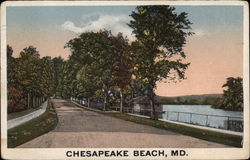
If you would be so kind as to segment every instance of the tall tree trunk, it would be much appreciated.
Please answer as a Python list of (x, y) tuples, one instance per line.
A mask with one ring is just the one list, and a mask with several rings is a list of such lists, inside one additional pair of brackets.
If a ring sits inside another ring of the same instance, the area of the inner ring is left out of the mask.
[(35, 96), (35, 102), (36, 108), (38, 105), (37, 100), (37, 96)]
[(30, 109), (31, 108), (30, 103), (30, 94), (28, 92), (28, 102), (27, 106), (28, 104), (28, 109)]
[(107, 96), (105, 95), (104, 100), (104, 104), (103, 109), (105, 112), (106, 108), (107, 100)]
[(36, 98), (37, 107), (40, 107), (39, 102), (39, 97), (37, 95)]
[(35, 108), (34, 95), (32, 95), (32, 108)]
[(39, 106), (41, 106), (41, 96), (38, 97)]
[(156, 113), (155, 110), (155, 104), (154, 99), (150, 98), (151, 114), (151, 119), (157, 119)]
[(40, 107), (41, 106), (40, 101), (40, 96), (37, 97), (38, 106)]
[(35, 107), (37, 108), (38, 107), (37, 104), (37, 96), (35, 96)]
[(35, 107), (38, 108), (37, 97), (36, 95), (35, 98)]
[(37, 96), (35, 96), (35, 107), (38, 108), (39, 107), (37, 101)]
[(152, 94), (149, 98), (150, 99), (151, 113), (151, 119), (157, 120), (158, 118), (156, 114), (155, 104), (154, 97)]
[(41, 95), (39, 98), (39, 103), (41, 107), (42, 104), (41, 99)]
[(37, 97), (36, 95), (35, 97), (35, 104), (36, 108), (38, 108)]
[(37, 100), (37, 101), (39, 108), (41, 106), (40, 103), (40, 97), (38, 95)]
[(88, 98), (88, 106), (90, 109), (90, 98)]
[(120, 89), (120, 112), (123, 112), (123, 96), (122, 89)]
[(29, 94), (29, 104), (30, 108), (34, 107), (32, 105), (32, 94)]

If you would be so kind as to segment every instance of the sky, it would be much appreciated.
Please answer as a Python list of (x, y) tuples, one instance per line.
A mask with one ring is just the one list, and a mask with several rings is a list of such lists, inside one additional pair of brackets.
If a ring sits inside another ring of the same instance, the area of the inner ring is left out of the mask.
[[(186, 79), (176, 83), (157, 82), (156, 94), (163, 96), (176, 96), (187, 95), (206, 94), (223, 93), (222, 85), (226, 82), (226, 77), (242, 77), (243, 73), (243, 6), (175, 6), (175, 13), (188, 12), (188, 18), (192, 23), (192, 30), (195, 34), (187, 39), (187, 43), (184, 48), (187, 56), (186, 61), (191, 63), (186, 72)], [(55, 57), (60, 56), (66, 59), (70, 54), (70, 50), (64, 47), (67, 42), (71, 39), (78, 36), (80, 33), (88, 31), (97, 31), (101, 29), (111, 30), (114, 35), (121, 32), (131, 40), (135, 39), (131, 29), (127, 24), (131, 19), (130, 14), (134, 11), (136, 6), (45, 6), (41, 7), (35, 6), (7, 6), (7, 43), (13, 48), (15, 57), (18, 57), (22, 49), (31, 45), (37, 48), (41, 56), (48, 56)]]

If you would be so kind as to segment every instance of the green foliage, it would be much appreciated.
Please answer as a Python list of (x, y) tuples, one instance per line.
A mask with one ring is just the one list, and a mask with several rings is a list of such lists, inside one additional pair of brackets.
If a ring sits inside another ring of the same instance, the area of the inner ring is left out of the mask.
[(13, 78), (15, 81), (13, 85), (24, 91), (25, 93), (36, 94), (40, 94), (41, 90), (41, 89), (39, 86), (40, 82), (39, 81), (39, 77), (41, 74), (39, 68), (39, 54), (34, 47), (30, 46), (31, 47), (26, 48), (20, 53), (20, 57), (15, 59), (15, 67), (13, 68), (14, 76)]
[[(156, 53), (150, 56), (154, 57), (157, 52), (163, 57), (170, 57), (173, 55), (178, 54), (182, 57), (186, 57), (183, 51), (183, 47), (186, 42), (186, 37), (192, 34), (190, 25), (192, 24), (187, 18), (187, 13), (183, 12), (178, 15), (174, 12), (175, 8), (169, 6), (163, 5), (165, 6), (140, 6), (136, 7), (136, 11), (132, 12), (131, 16), (134, 20), (130, 21), (129, 27), (133, 28), (133, 32), (139, 42), (140, 42), (152, 52)], [(167, 50), (163, 50), (160, 53), (159, 47), (163, 47)]]
[(111, 39), (113, 46), (113, 54), (114, 60), (112, 68), (112, 80), (114, 81), (115, 85), (119, 87), (122, 90), (126, 89), (130, 84), (131, 80), (132, 72), (131, 74), (132, 68), (132, 63), (130, 47), (128, 43), (128, 39), (124, 38), (122, 34), (120, 33), (116, 36), (112, 36)]
[(62, 78), (61, 70), (63, 62), (63, 59), (59, 56), (60, 57), (56, 57), (52, 59), (54, 65), (55, 79), (54, 78), (55, 82), (54, 81), (55, 85), (55, 96), (58, 96), (59, 93), (60, 95), (59, 90), (59, 85), (60, 81)]
[(121, 33), (116, 36), (112, 36), (111, 32), (100, 30), (102, 31), (96, 32), (87, 32), (83, 33), (78, 37), (71, 40), (65, 46), (70, 48), (72, 53), (69, 60), (76, 66), (75, 71), (77, 71), (75, 77), (72, 77), (72, 80), (76, 79), (77, 87), (77, 97), (84, 97), (101, 98), (106, 103), (115, 84), (119, 87), (125, 88), (129, 84), (130, 80), (130, 75), (127, 64), (129, 56), (128, 47), (128, 40), (123, 37)]
[(109, 61), (105, 61), (105, 60), (112, 59), (112, 56), (108, 53), (112, 51), (111, 48), (110, 44), (108, 40), (110, 35), (110, 32), (106, 31), (100, 31), (98, 32), (87, 32), (83, 33), (78, 37), (71, 40), (67, 43), (65, 47), (71, 48), (70, 49), (72, 53), (70, 57), (70, 61), (71, 60), (75, 63), (82, 65), (88, 65), (94, 63), (100, 62), (104, 66), (109, 64)]
[[(86, 32), (81, 34), (77, 37), (70, 40), (64, 47), (70, 48), (72, 54), (69, 56), (69, 60), (65, 61), (60, 57), (57, 57), (52, 60), (48, 57), (41, 58), (35, 47), (30, 46), (26, 48), (21, 52), (19, 57), (11, 60), (13, 50), (9, 46), (7, 53), (13, 67), (10, 72), (8, 81), (9, 85), (22, 91), (33, 99), (42, 96), (49, 97), (54, 94), (59, 97), (66, 98), (74, 97), (83, 98), (95, 98), (104, 102), (104, 106), (110, 100), (117, 102), (116, 98), (120, 98), (121, 108), (123, 104), (123, 98), (129, 101), (133, 94), (142, 95), (146, 95), (150, 98), (153, 110), (156, 82), (165, 79), (171, 80), (184, 79), (186, 70), (189, 64), (182, 61), (185, 57), (183, 49), (186, 42), (186, 38), (192, 34), (189, 20), (186, 13), (175, 14), (175, 8), (168, 6), (138, 6), (135, 11), (131, 14), (132, 19), (128, 25), (132, 28), (136, 38), (134, 42), (129, 43), (127, 38), (123, 37), (122, 32), (115, 36), (111, 34), (111, 31), (101, 30), (97, 32)], [(119, 89), (119, 97), (117, 92)]]
[(76, 84), (76, 78), (77, 69), (75, 69), (75, 64), (69, 61), (65, 61), (60, 64), (60, 67), (58, 71), (59, 75), (58, 76), (58, 80), (57, 91), (58, 95), (62, 98), (70, 98), (71, 96), (75, 96), (77, 95)]
[[(135, 83), (138, 83), (145, 87), (146, 93), (152, 102), (151, 108), (154, 112), (154, 97), (155, 95), (154, 90), (156, 87), (156, 82), (164, 79), (175, 80), (178, 78), (180, 79), (184, 79), (185, 71), (190, 64), (182, 62), (182, 59), (186, 57), (183, 48), (186, 42), (187, 37), (193, 34), (190, 27), (191, 23), (187, 18), (187, 13), (183, 12), (178, 15), (174, 12), (175, 8), (167, 6), (136, 6), (136, 11), (132, 12), (131, 16), (133, 19), (129, 25), (132, 29), (137, 39), (136, 41), (132, 43), (133, 57), (134, 65), (134, 69), (133, 73), (135, 77)], [(155, 118), (155, 113), (151, 115), (154, 120)]]
[(11, 46), (7, 45), (7, 59), (14, 58), (12, 57), (13, 53), (13, 50)]
[[(137, 6), (137, 12), (133, 12), (131, 16), (134, 20), (131, 21), (129, 26), (133, 28), (133, 32), (137, 39), (132, 45), (133, 47), (135, 64), (135, 73), (136, 77), (141, 79), (144, 83), (152, 85), (155, 87), (155, 82), (164, 78), (170, 78), (171, 71), (175, 71), (174, 78), (177, 74), (182, 80), (184, 77), (184, 71), (188, 68), (189, 63), (182, 63), (180, 58), (185, 58), (185, 54), (183, 51), (183, 47), (186, 42), (186, 37), (193, 33), (189, 31), (191, 23), (187, 18), (187, 13), (182, 12), (180, 15), (174, 14), (174, 7), (164, 6)], [(169, 60), (175, 56), (180, 56), (173, 60)]]
[[(12, 93), (11, 87), (22, 92), (23, 98), (26, 102), (27, 108), (33, 107), (34, 108), (38, 107), (41, 103), (42, 96), (48, 98), (54, 94), (55, 86), (55, 78), (54, 65), (50, 57), (45, 57), (41, 58), (39, 53), (34, 46), (30, 46), (25, 48), (20, 52), (20, 56), (17, 58), (12, 57), (12, 53), (13, 51), (11, 47), (7, 45), (7, 62), (8, 68), (7, 72), (8, 76), (8, 89)], [(13, 96), (9, 96), (7, 101), (13, 102)]]
[(9, 87), (12, 83), (13, 85), (14, 80), (13, 79), (14, 74), (13, 71), (12, 72), (15, 62), (15, 58), (12, 57), (13, 51), (12, 47), (8, 45), (7, 46), (7, 79), (8, 85)]
[(46, 96), (44, 97), (49, 97), (53, 95), (55, 91), (55, 71), (53, 62), (50, 57), (44, 57), (40, 60), (41, 64), (40, 62), (41, 75), (42, 75), (40, 79), (40, 84), (39, 86), (42, 90), (41, 89), (42, 95)]
[(120, 95), (120, 109), (121, 113), (123, 111), (124, 91), (127, 91), (131, 83), (132, 69), (132, 61), (130, 47), (128, 43), (128, 39), (124, 38), (121, 32), (116, 36), (112, 36), (111, 38), (111, 42), (113, 45), (113, 52), (114, 62), (113, 62), (111, 74), (112, 74), (112, 79), (117, 87), (118, 87)]
[(230, 78), (227, 78), (227, 81), (222, 87), (227, 89), (223, 90), (223, 97), (212, 107), (219, 108), (220, 108), (228, 110), (234, 110), (243, 111), (243, 82), (242, 78), (238, 77), (236, 78), (232, 77), (228, 77)]
[[(78, 79), (80, 83), (88, 83), (86, 84), (92, 83), (93, 87), (97, 90), (102, 90), (100, 91), (106, 92), (109, 90), (112, 85), (111, 75), (112, 57), (112, 47), (110, 41), (110, 33), (106, 31), (100, 31), (96, 33), (92, 32), (87, 32), (80, 35), (79, 37), (72, 40), (67, 44), (73, 49), (71, 59), (78, 64), (82, 65), (81, 70), (81, 71), (78, 75)], [(79, 41), (83, 42), (80, 44), (78, 44), (78, 40)], [(76, 56), (78, 60), (82, 60), (78, 63), (80, 61), (76, 61)], [(85, 74), (81, 74), (81, 72), (83, 73)], [(82, 76), (86, 75), (86, 77)]]
[[(175, 14), (174, 7), (164, 6), (138, 6), (135, 11), (131, 14), (132, 20), (129, 25), (132, 28), (137, 40), (129, 44), (127, 39), (120, 33), (114, 37), (109, 31), (101, 30), (98, 32), (86, 32), (71, 40), (64, 46), (71, 49), (71, 54), (67, 62), (71, 65), (62, 65), (62, 74), (57, 82), (57, 92), (62, 93), (62, 97), (74, 96), (79, 98), (83, 97), (103, 99), (104, 103), (110, 99), (114, 103), (116, 98), (121, 98), (121, 107), (122, 109), (123, 95), (126, 95), (125, 98), (132, 98), (132, 94), (136, 93), (137, 95), (146, 94), (153, 100), (155, 95), (154, 90), (156, 86), (156, 82), (164, 79), (173, 80), (185, 78), (185, 71), (189, 64), (181, 61), (186, 57), (183, 49), (187, 37), (193, 34), (190, 27), (191, 23), (187, 18), (187, 13)], [(117, 88), (120, 92), (120, 96), (117, 96)]]
[(80, 91), (80, 94), (84, 97), (93, 97), (98, 89), (99, 85), (98, 87), (97, 83), (93, 83), (93, 81), (95, 81), (97, 77), (93, 75), (93, 69), (89, 66), (85, 65), (87, 66), (82, 67), (77, 74), (78, 87)]

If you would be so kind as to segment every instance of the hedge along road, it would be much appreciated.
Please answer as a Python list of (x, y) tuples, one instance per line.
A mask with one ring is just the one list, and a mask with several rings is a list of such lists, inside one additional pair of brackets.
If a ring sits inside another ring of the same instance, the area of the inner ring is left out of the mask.
[(201, 148), (230, 147), (228, 146), (203, 140), (183, 135), (173, 132), (127, 121), (108, 116), (79, 108), (74, 104), (65, 100), (53, 99), (52, 101), (57, 112), (59, 120), (57, 127), (52, 131), (19, 146), (21, 148), (76, 148), (80, 147), (91, 148), (114, 148), (112, 147), (121, 148), (148, 148), (166, 147), (177, 148), (179, 147), (184, 148)]

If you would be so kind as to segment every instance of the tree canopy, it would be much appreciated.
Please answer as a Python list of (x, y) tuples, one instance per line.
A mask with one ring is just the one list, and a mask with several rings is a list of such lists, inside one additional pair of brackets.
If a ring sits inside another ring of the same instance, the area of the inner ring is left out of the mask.
[[(13, 50), (11, 46), (7, 45), (7, 49), (8, 81), (8, 102), (10, 102), (8, 106), (10, 112), (30, 108), (34, 108), (39, 106), (41, 102), (43, 97), (47, 98), (53, 95), (55, 91), (55, 72), (54, 65), (50, 57), (45, 57), (41, 58), (39, 53), (35, 47), (31, 46), (24, 48), (20, 53), (19, 57), (16, 58), (12, 57)], [(15, 104), (20, 103), (20, 106)]]
[(175, 8), (168, 6), (138, 6), (135, 11), (132, 12), (131, 17), (133, 18), (130, 22), (129, 26), (132, 28), (137, 40), (132, 43), (134, 63), (135, 64), (133, 73), (139, 83), (141, 83), (146, 86), (147, 94), (151, 101), (151, 105), (152, 111), (151, 118), (156, 119), (156, 116), (154, 104), (154, 97), (155, 95), (154, 90), (156, 87), (156, 82), (165, 79), (175, 79), (179, 77), (180, 79), (184, 79), (185, 71), (190, 63), (181, 62), (186, 56), (183, 50), (183, 48), (186, 43), (186, 38), (194, 33), (191, 32), (191, 22), (187, 18), (187, 13), (183, 12), (179, 14), (174, 12)]
[[(120, 101), (120, 111), (123, 112), (123, 105), (131, 101), (134, 96), (145, 95), (149, 98), (152, 112), (150, 118), (157, 119), (154, 103), (155, 96), (156, 82), (163, 80), (172, 80), (185, 79), (185, 72), (190, 64), (184, 60), (186, 55), (182, 48), (185, 46), (187, 37), (192, 35), (191, 28), (191, 23), (187, 17), (187, 13), (183, 12), (179, 14), (175, 12), (175, 8), (166, 5), (156, 6), (137, 6), (135, 10), (131, 14), (132, 19), (128, 24), (132, 29), (136, 39), (130, 42), (121, 32), (114, 36), (111, 31), (103, 30), (95, 32), (90, 31), (82, 33), (76, 37), (68, 41), (65, 47), (70, 49), (71, 53), (68, 60), (64, 60), (60, 57), (56, 57), (52, 59), (49, 57), (44, 57), (40, 58), (40, 54), (35, 47), (31, 46), (24, 48), (19, 57), (14, 59), (12, 65), (16, 66), (9, 72), (11, 73), (8, 82), (13, 87), (22, 91), (23, 93), (33, 97), (42, 96), (48, 97), (54, 95), (57, 97), (68, 98), (72, 97), (94, 99), (99, 102), (103, 102), (103, 109), (105, 110), (108, 104), (115, 103)], [(9, 45), (7, 54), (9, 61), (11, 61), (12, 49)]]
[[(185, 79), (185, 71), (190, 64), (182, 60), (186, 57), (183, 49), (187, 37), (193, 34), (191, 31), (191, 23), (187, 18), (187, 13), (183, 12), (179, 14), (175, 13), (175, 7), (166, 6), (138, 6), (135, 11), (131, 14), (132, 19), (128, 25), (133, 29), (133, 33), (136, 37), (136, 41), (130, 41), (120, 33), (116, 35), (112, 35), (111, 31), (103, 30), (96, 32), (85, 32), (70, 40), (64, 47), (70, 48), (71, 54), (66, 62), (63, 62), (60, 80), (58, 80), (58, 87), (63, 97), (67, 97), (72, 96), (80, 98), (85, 97), (102, 99), (105, 108), (110, 99), (115, 99), (120, 98), (120, 111), (122, 111), (124, 95), (133, 99), (133, 94), (140, 95), (146, 95), (150, 98), (151, 102), (152, 113), (151, 118), (157, 119), (155, 111), (154, 102), (156, 82), (167, 79), (170, 80)], [(119, 91), (119, 96), (116, 92)]]
[(234, 110), (243, 111), (243, 81), (241, 77), (233, 78), (235, 77), (228, 77), (226, 83), (221, 87), (225, 88), (223, 91), (223, 96), (214, 106), (214, 107), (219, 108), (230, 110)]

